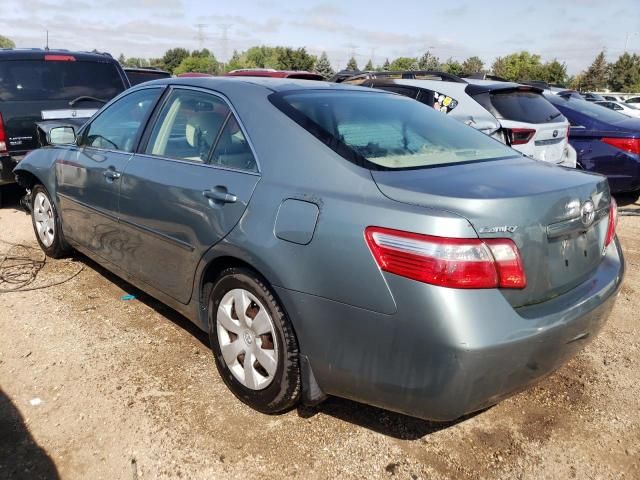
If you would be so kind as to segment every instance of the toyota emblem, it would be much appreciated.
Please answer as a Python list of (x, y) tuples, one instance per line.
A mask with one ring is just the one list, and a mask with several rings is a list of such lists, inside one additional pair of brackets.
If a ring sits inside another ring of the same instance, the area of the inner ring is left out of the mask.
[(552, 136), (553, 134), (553, 138), (556, 138), (557, 137), (559, 133), (558, 130), (554, 130)]
[(593, 223), (595, 216), (595, 207), (591, 199), (584, 202), (581, 208), (580, 215), (581, 220), (584, 226), (589, 226)]

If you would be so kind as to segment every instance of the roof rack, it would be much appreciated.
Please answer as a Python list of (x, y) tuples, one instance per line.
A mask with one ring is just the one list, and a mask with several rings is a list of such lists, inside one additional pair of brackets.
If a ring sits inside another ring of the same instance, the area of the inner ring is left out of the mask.
[(511, 81), (502, 77), (496, 75), (480, 72), (476, 73), (467, 73), (460, 75), (463, 78), (473, 79), (480, 80), (490, 80), (504, 82), (511, 82)]
[(370, 79), (396, 77), (404, 79), (422, 79), (419, 77), (429, 77), (428, 80), (437, 80), (454, 82), (459, 83), (467, 83), (464, 79), (452, 74), (440, 71), (430, 70), (404, 70), (402, 71), (366, 71), (357, 73), (348, 78), (348, 80), (361, 79)]

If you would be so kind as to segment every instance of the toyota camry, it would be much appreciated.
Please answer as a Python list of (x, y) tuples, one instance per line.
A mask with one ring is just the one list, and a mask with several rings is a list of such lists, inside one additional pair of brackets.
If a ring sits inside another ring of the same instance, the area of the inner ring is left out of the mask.
[(161, 79), (124, 91), (78, 130), (61, 124), (48, 130), (49, 147), (36, 150), (19, 163), (15, 171), (19, 183), (28, 189), (35, 237), (46, 254), (56, 259), (76, 249), (183, 314), (208, 333), (219, 375), (239, 399), (265, 414), (286, 411), (301, 401), (312, 405), (332, 394), (426, 419), (447, 420), (488, 407), (530, 385), (565, 363), (594, 337), (607, 319), (621, 285), (625, 266), (616, 234), (616, 208), (605, 177), (537, 162), (417, 101), (390, 92), (306, 80), (214, 77)]

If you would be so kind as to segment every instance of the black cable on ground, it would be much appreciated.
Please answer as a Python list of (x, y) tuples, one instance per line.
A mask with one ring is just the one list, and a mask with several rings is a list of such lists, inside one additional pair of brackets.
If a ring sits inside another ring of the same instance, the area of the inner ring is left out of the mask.
[[(44, 267), (47, 262), (47, 258), (43, 251), (37, 247), (16, 243), (12, 243), (0, 239), (0, 243), (10, 246), (5, 253), (0, 254), (0, 293), (23, 292), (31, 291), (48, 288), (66, 283), (81, 273), (85, 266), (80, 263), (78, 269), (72, 274), (61, 280), (47, 283), (42, 285), (32, 285), (36, 280), (38, 275)], [(75, 262), (62, 260), (62, 263), (75, 264)]]

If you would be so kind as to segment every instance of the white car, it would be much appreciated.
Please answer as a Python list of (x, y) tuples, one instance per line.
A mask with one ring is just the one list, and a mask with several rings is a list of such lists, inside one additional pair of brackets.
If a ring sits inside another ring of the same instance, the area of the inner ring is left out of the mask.
[(624, 102), (625, 100), (621, 95), (605, 94), (602, 95), (602, 96), (605, 100), (609, 101), (618, 102)]
[(435, 72), (425, 72), (423, 76), (418, 72), (413, 72), (414, 78), (406, 78), (410, 72), (400, 73), (394, 76), (394, 72), (370, 72), (355, 76), (345, 82), (396, 92), (430, 105), (444, 113), (497, 139), (526, 155), (535, 159), (563, 166), (576, 167), (576, 152), (568, 143), (569, 122), (542, 94), (542, 89), (535, 86), (489, 80), (463, 79), (447, 74)]
[(636, 97), (627, 98), (629, 99), (625, 100), (625, 103), (630, 104), (640, 104), (640, 96), (634, 96)]
[(610, 101), (600, 101), (594, 103), (618, 112), (627, 116), (635, 118), (640, 118), (640, 104), (627, 103)]

